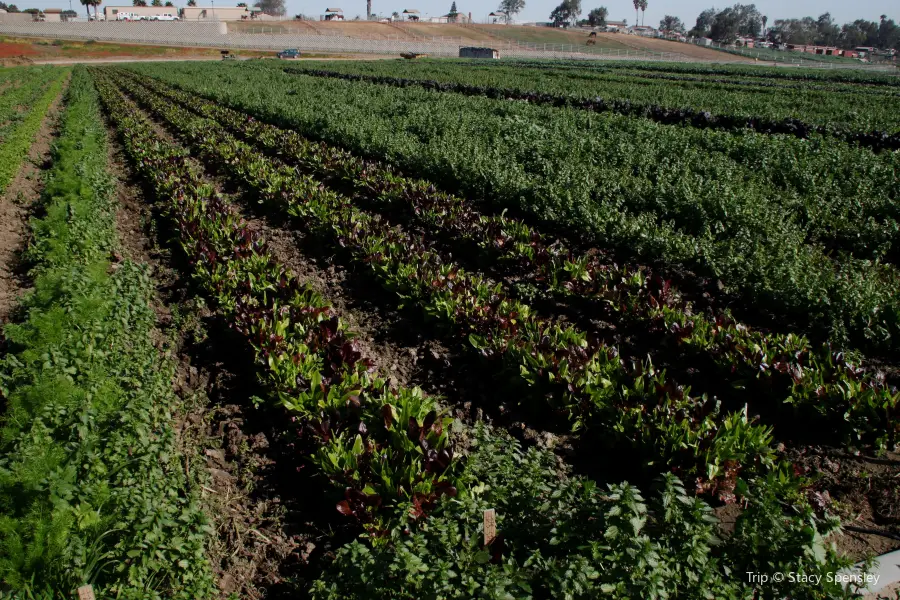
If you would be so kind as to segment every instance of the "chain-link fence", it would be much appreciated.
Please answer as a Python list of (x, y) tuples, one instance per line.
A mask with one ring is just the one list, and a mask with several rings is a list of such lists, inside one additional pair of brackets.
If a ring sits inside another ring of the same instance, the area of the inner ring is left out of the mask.
[(722, 44), (715, 42), (707, 42), (701, 39), (692, 39), (689, 43), (757, 61), (774, 63), (778, 66), (791, 66), (807, 68), (842, 69), (859, 69), (879, 71), (883, 71), (896, 74), (900, 73), (896, 66), (887, 61), (877, 64), (864, 63), (849, 58), (794, 51), (786, 51), (763, 47), (759, 48), (743, 47)]
[[(460, 40), (419, 39), (415, 40), (389, 39), (361, 39), (344, 36), (318, 35), (292, 31), (284, 33), (264, 33), (228, 32), (225, 22), (73, 22), (69, 23), (11, 22), (0, 22), (0, 34), (63, 39), (88, 40), (196, 47), (272, 50), (295, 48), (308, 52), (329, 53), (396, 55), (407, 53), (427, 54), (433, 56), (458, 57), (460, 47), (473, 44)], [(688, 57), (675, 53), (646, 52), (634, 50), (597, 49), (586, 52), (581, 47), (568, 44), (490, 44), (500, 50), (501, 57), (685, 61)]]

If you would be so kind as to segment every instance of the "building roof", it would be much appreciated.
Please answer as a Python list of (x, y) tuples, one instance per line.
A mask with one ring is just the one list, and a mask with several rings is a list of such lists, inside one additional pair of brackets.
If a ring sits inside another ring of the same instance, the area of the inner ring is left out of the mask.
[(58, 14), (62, 13), (62, 9), (56, 8), (47, 8), (49, 9), (45, 9), (42, 11), (46, 14)]
[(343, 12), (341, 8), (326, 8), (325, 12), (328, 13), (341, 13)]
[(403, 14), (419, 14), (420, 11), (416, 9), (405, 9), (403, 12)]

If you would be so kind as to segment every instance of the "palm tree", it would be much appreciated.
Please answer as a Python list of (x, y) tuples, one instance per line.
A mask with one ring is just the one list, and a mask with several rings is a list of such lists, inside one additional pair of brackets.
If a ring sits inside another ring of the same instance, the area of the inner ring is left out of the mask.
[(648, 5), (648, 0), (640, 0), (641, 18), (641, 24), (643, 27), (644, 23), (644, 17), (645, 11)]
[(638, 21), (638, 11), (640, 7), (640, 4), (641, 0), (633, 0), (633, 5), (635, 9), (636, 13), (635, 25), (637, 25)]
[(767, 37), (766, 36), (766, 28), (768, 19), (767, 16), (762, 16), (763, 32), (763, 38)]
[(80, 0), (81, 4), (85, 6), (87, 15), (90, 20), (90, 8), (93, 4), (94, 0)]

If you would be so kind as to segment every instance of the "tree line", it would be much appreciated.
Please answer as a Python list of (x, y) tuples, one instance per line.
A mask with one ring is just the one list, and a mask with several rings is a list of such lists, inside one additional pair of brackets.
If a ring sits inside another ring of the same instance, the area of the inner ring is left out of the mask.
[[(763, 38), (774, 43), (805, 45), (840, 46), (847, 48), (867, 46), (885, 49), (900, 49), (900, 27), (885, 15), (881, 15), (878, 22), (861, 19), (841, 25), (835, 22), (830, 13), (824, 13), (816, 19), (810, 17), (775, 20), (768, 28), (768, 18), (760, 13), (754, 4), (746, 5), (737, 4), (723, 10), (712, 8), (703, 11), (697, 18), (695, 25), (687, 34), (696, 37), (706, 37), (726, 43), (732, 43), (739, 37)], [(670, 19), (680, 22), (677, 18), (668, 16), (663, 20)]]
[[(827, 11), (816, 19), (812, 17), (775, 20), (770, 28), (768, 17), (760, 12), (754, 4), (737, 4), (723, 9), (710, 8), (700, 13), (693, 28), (689, 31), (678, 16), (666, 15), (659, 23), (659, 30), (697, 37), (707, 37), (725, 43), (732, 43), (740, 37), (763, 38), (775, 43), (853, 47), (868, 46), (884, 49), (900, 49), (900, 28), (894, 20), (882, 14), (877, 22), (860, 19), (839, 26)], [(582, 13), (582, 0), (564, 0), (549, 14), (549, 20), (554, 26), (585, 25), (593, 27), (605, 27), (609, 11), (607, 7), (600, 6), (589, 11), (586, 19), (578, 20)], [(525, 8), (525, 0), (501, 0), (498, 10), (508, 23)], [(643, 17), (648, 5), (647, 0), (632, 0), (635, 11), (635, 24), (643, 23)]]

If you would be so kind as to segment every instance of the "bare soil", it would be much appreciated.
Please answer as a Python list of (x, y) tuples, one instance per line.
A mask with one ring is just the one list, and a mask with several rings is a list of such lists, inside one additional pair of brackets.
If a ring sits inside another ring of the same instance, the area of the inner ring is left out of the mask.
[(805, 474), (815, 481), (810, 496), (813, 504), (841, 517), (845, 529), (842, 535), (834, 535), (832, 539), (840, 550), (855, 560), (900, 549), (900, 454), (891, 452), (879, 458), (861, 453), (853, 454), (839, 448), (808, 446), (788, 451), (787, 456)]
[(51, 105), (18, 172), (0, 198), (0, 327), (8, 321), (22, 293), (26, 291), (28, 286), (21, 255), (27, 245), (29, 233), (27, 220), (43, 190), (44, 182), (44, 173), (50, 166), (52, 144), (57, 134), (58, 120), (62, 98), (62, 93)]

